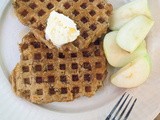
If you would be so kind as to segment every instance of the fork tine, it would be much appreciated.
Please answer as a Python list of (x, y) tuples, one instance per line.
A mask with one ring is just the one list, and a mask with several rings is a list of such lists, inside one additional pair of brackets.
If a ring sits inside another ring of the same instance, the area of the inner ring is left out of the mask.
[(128, 120), (127, 119), (129, 116), (137, 100), (137, 98), (136, 98), (133, 103), (126, 115), (124, 119), (124, 120)]
[(118, 109), (113, 119), (114, 120), (115, 120), (115, 119), (122, 108), (127, 99), (128, 99), (129, 95), (129, 93), (123, 102)]
[(121, 119), (127, 108), (131, 101), (133, 97), (131, 97), (124, 109), (120, 115), (118, 119), (119, 120)]
[(126, 91), (119, 100), (114, 107), (105, 120), (109, 120), (111, 117), (113, 113), (116, 109), (120, 103), (126, 93)]

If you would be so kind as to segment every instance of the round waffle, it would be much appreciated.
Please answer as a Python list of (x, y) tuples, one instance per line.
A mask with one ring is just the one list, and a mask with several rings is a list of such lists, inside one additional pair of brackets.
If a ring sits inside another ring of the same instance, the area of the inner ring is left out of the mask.
[(49, 40), (45, 40), (45, 31), (47, 19), (49, 16), (50, 12), (54, 10), (65, 15), (70, 17), (77, 25), (77, 27), (80, 31), (80, 35), (73, 43), (73, 45), (81, 49), (83, 48), (87, 48), (91, 42), (93, 42), (107, 32), (107, 29), (109, 25), (108, 20), (110, 14), (112, 10), (112, 6), (109, 4), (107, 4), (105, 0), (14, 0), (13, 6), (14, 4), (15, 11), (20, 21), (25, 25), (29, 26), (36, 37), (44, 42), (49, 48), (53, 48), (54, 47), (53, 43)]
[(83, 96), (87, 96), (89, 97), (95, 94), (99, 87), (101, 87), (103, 82), (106, 77), (107, 73), (107, 61), (106, 61), (102, 46), (102, 40), (98, 40), (93, 43), (87, 48), (82, 50), (78, 50), (72, 49), (72, 53), (62, 50), (56, 48), (50, 49), (42, 42), (37, 39), (32, 33), (30, 33), (24, 37), (22, 42), (20, 45), (21, 55), (21, 59), (15, 68), (10, 77), (11, 84), (14, 90), (17, 95), (26, 99), (34, 103), (40, 104), (52, 102), (57, 101), (61, 102), (64, 101), (69, 101), (73, 100), (78, 97)]

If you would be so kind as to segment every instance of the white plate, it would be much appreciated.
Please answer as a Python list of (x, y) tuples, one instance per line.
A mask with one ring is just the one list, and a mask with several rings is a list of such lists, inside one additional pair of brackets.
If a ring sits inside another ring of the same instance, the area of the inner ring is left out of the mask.
[[(57, 103), (57, 102), (45, 105), (36, 105), (28, 102), (20, 98), (15, 96), (11, 89), (11, 87), (8, 79), (9, 75), (19, 60), (19, 55), (18, 43), (20, 43), (21, 39), (29, 30), (29, 29), (21, 24), (18, 20), (13, 11), (10, 0), (0, 0), (0, 67), (1, 65), (0, 72), (0, 77), (1, 75), (0, 82), (0, 120), (104, 120), (106, 116), (114, 105), (118, 99), (122, 94), (126, 90), (117, 88), (113, 86), (108, 82), (106, 82), (104, 87), (99, 90), (96, 95), (91, 98), (83, 97), (79, 98), (72, 102), (66, 103), (65, 102), (61, 103)], [(157, 28), (159, 32), (158, 25), (160, 28), (160, 23), (156, 23), (156, 25), (152, 31), (148, 39), (150, 54), (153, 50), (154, 47), (157, 51), (156, 44), (153, 43), (153, 36), (157, 35), (156, 42), (158, 37)], [(155, 20), (160, 21), (160, 17), (158, 12), (158, 8), (160, 5), (158, 0), (155, 0), (153, 4), (153, 0), (150, 6), (151, 6)], [(141, 100), (137, 104), (141, 105), (141, 103), (148, 102), (142, 99), (144, 97), (139, 97), (138, 92), (143, 92), (147, 93), (147, 87), (144, 91), (143, 86), (136, 89), (128, 90), (129, 92), (134, 91), (133, 94)], [(129, 0), (110, 0), (111, 4), (112, 2), (115, 8), (122, 5)], [(138, 108), (134, 107), (133, 114), (131, 114), (130, 119), (135, 119), (138, 113)], [(156, 109), (152, 107), (153, 111), (150, 116), (148, 120), (153, 117), (157, 114), (160, 107)], [(144, 84), (149, 86), (150, 84), (149, 80)], [(149, 108), (147, 105), (145, 109)], [(154, 57), (152, 53), (151, 57)], [(158, 63), (158, 57), (157, 60)], [(154, 69), (154, 64), (153, 67)]]

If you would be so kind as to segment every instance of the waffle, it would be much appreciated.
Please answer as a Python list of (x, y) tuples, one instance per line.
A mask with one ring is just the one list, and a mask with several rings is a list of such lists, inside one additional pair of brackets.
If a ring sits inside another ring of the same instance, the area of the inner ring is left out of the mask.
[(82, 96), (86, 96), (90, 97), (95, 94), (99, 87), (101, 87), (103, 82), (106, 77), (107, 73), (107, 68), (106, 61), (103, 50), (102, 45), (102, 40), (98, 40), (90, 45), (89, 48), (81, 50), (74, 50), (70, 53), (66, 51), (57, 49), (58, 48), (49, 49), (44, 43), (37, 40), (33, 34), (30, 33), (24, 37), (22, 42), (20, 45), (21, 55), (21, 59), (11, 74), (10, 79), (12, 86), (14, 90), (17, 95), (26, 99), (34, 103), (41, 104), (53, 102), (58, 101), (58, 102), (71, 101), (78, 97)]
[(54, 10), (65, 15), (70, 17), (77, 25), (77, 27), (80, 31), (80, 35), (73, 43), (73, 45), (80, 49), (85, 48), (87, 48), (91, 42), (93, 42), (107, 32), (107, 29), (109, 25), (108, 20), (110, 14), (112, 10), (112, 6), (109, 4), (107, 4), (105, 0), (14, 0), (13, 6), (14, 4), (15, 11), (20, 21), (25, 25), (29, 26), (36, 37), (44, 42), (49, 48), (53, 48), (54, 47), (53, 43), (49, 40), (45, 40), (45, 31), (47, 19), (49, 16), (50, 12)]

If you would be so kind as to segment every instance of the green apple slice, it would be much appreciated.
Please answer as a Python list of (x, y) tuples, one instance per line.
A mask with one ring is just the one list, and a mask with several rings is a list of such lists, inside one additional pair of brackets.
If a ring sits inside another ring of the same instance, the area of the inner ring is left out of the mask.
[(123, 49), (129, 52), (133, 52), (140, 44), (145, 38), (152, 27), (154, 23), (153, 21), (148, 18), (144, 16), (139, 16), (135, 18), (122, 27), (119, 31), (117, 35), (117, 36), (116, 40), (118, 45)]
[(151, 13), (148, 6), (148, 1), (146, 0), (134, 0), (134, 1), (124, 5), (124, 6), (121, 7), (113, 11), (113, 12), (110, 18), (110, 29), (113, 30), (118, 30), (124, 25), (132, 19), (137, 16), (142, 15), (146, 16), (151, 19), (152, 19)]
[(150, 66), (151, 68), (150, 63), (149, 56), (144, 56), (146, 57), (140, 57), (131, 62), (124, 67), (120, 69), (117, 73), (113, 74), (111, 78), (111, 82), (118, 87), (125, 88), (130, 88), (137, 87), (146, 81), (150, 73)]
[(111, 32), (107, 34), (106, 35), (104, 39), (103, 46), (106, 57), (110, 65), (114, 66), (115, 67), (122, 67), (129, 63), (131, 61), (140, 56), (143, 56), (147, 54), (146, 46), (146, 42), (144, 40), (137, 49), (132, 53), (130, 53), (124, 50), (117, 45), (116, 41), (116, 37), (118, 33), (117, 31), (113, 31), (115, 32)]

